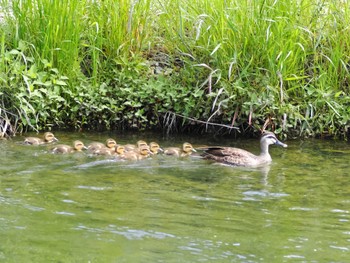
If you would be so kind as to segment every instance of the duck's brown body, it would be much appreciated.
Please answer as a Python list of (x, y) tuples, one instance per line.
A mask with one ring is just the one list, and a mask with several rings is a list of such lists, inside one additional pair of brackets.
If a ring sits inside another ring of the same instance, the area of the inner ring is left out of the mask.
[(213, 160), (217, 162), (236, 166), (255, 167), (266, 164), (271, 163), (272, 159), (269, 153), (269, 145), (274, 144), (284, 147), (287, 147), (287, 145), (279, 141), (273, 133), (268, 132), (263, 135), (260, 141), (261, 151), (260, 155), (255, 155), (245, 150), (239, 148), (229, 147), (216, 146), (212, 147), (206, 147), (203, 155), (204, 159)]

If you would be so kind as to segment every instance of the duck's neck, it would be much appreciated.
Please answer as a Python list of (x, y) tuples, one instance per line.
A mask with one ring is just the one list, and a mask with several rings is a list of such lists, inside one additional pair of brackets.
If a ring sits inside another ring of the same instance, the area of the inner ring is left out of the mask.
[(262, 156), (269, 155), (269, 145), (263, 143), (262, 145), (261, 143), (261, 151), (260, 155)]

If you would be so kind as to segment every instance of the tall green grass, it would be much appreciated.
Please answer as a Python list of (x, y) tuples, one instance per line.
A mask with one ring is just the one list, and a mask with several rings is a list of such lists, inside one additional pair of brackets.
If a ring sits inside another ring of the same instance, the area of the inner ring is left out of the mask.
[[(230, 103), (220, 105), (219, 118), (237, 120), (237, 114), (253, 125), (251, 119), (266, 119), (270, 116), (274, 117), (280, 128), (286, 130), (293, 128), (304, 134), (344, 133), (344, 127), (349, 123), (349, 110), (343, 105), (348, 105), (349, 79), (349, 19), (349, 3), (345, 1), (237, 1), (233, 0), (223, 1), (203, 1), (169, 1), (164, 6), (164, 12), (161, 22), (165, 29), (166, 39), (170, 41), (165, 45), (173, 46), (181, 52), (190, 54), (201, 69), (200, 79), (207, 90), (208, 95), (216, 96), (220, 93), (221, 100), (212, 100), (217, 104), (212, 106), (209, 116), (219, 106), (219, 102), (228, 99)], [(261, 121), (257, 124), (261, 126)]]
[[(64, 111), (66, 118), (74, 119), (74, 126), (94, 123), (95, 116), (103, 111), (104, 124), (111, 128), (121, 125), (142, 127), (147, 121), (156, 127), (160, 122), (158, 117), (170, 111), (180, 115), (239, 127), (241, 131), (261, 129), (270, 124), (275, 131), (300, 136), (330, 135), (347, 136), (350, 117), (349, 100), (350, 37), (349, 33), (349, 1), (329, 0), (310, 0), (292, 1), (270, 0), (197, 0), (193, 1), (177, 0), (128, 0), (118, 1), (66, 0), (60, 1), (38, 0), (1, 0), (3, 10), (12, 10), (12, 14), (5, 17), (2, 33), (5, 37), (2, 58), (12, 49), (22, 52), (22, 61), (27, 71), (35, 65), (37, 72), (45, 72), (51, 80), (55, 94), (64, 99), (67, 106)], [(30, 123), (59, 123), (64, 121), (61, 110), (54, 119), (37, 118)], [(33, 89), (40, 89), (37, 77), (32, 77)], [(37, 105), (26, 93), (28, 104)], [(19, 86), (26, 86), (25, 80), (17, 79)], [(57, 85), (56, 80), (61, 80), (66, 85)], [(3, 61), (1, 67), (8, 67), (8, 62)], [(22, 89), (18, 94), (25, 93), (26, 89)], [(25, 44), (25, 52), (21, 49)]]

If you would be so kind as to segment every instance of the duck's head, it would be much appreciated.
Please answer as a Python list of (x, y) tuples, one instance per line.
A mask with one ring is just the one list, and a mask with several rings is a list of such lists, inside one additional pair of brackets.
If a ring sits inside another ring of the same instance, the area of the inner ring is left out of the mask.
[(123, 155), (125, 152), (125, 147), (120, 145), (119, 145), (115, 147), (115, 152), (119, 155)]
[(58, 141), (58, 140), (54, 135), (52, 132), (45, 132), (44, 135), (44, 140), (47, 142), (51, 142)]
[(278, 140), (275, 134), (271, 132), (265, 132), (262, 136), (260, 140), (261, 145), (270, 145), (274, 144), (285, 148), (286, 147), (289, 145), (285, 144)]
[(75, 140), (77, 141), (74, 141), (73, 146), (74, 144), (74, 149), (77, 151), (82, 151), (83, 149), (87, 149), (87, 148), (84, 144), (84, 143), (79, 140)]
[(185, 142), (183, 145), (182, 150), (183, 148), (183, 152), (187, 153), (196, 152), (196, 151), (190, 143)]
[(157, 154), (157, 153), (165, 151), (159, 146), (159, 144), (155, 142), (151, 142), (149, 145), (150, 150), (153, 154)]
[(109, 148), (114, 148), (117, 144), (115, 140), (111, 138), (110, 138), (106, 140), (106, 146)]

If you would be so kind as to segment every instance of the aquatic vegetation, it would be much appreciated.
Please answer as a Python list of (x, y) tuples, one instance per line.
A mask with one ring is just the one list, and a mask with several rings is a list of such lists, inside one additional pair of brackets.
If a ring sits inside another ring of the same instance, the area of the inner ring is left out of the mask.
[[(0, 95), (3, 103), (0, 107), (0, 121), (9, 119), (17, 129), (75, 128), (104, 129), (162, 129), (168, 131), (216, 132), (221, 133), (236, 132), (248, 133), (261, 129), (268, 124), (275, 132), (295, 136), (335, 136), (345, 138), (349, 137), (350, 104), (349, 91), (350, 37), (347, 33), (350, 18), (348, 1), (241, 1), (235, 0), (169, 1), (117, 1), (65, 0), (53, 3), (47, 0), (2, 0), (0, 4), (3, 11), (0, 60), (1, 82)], [(224, 125), (214, 127), (211, 123)]]

